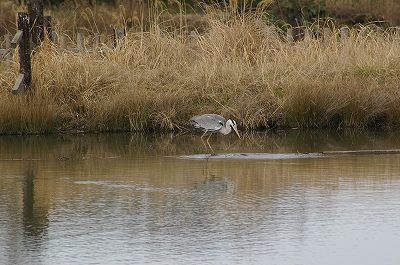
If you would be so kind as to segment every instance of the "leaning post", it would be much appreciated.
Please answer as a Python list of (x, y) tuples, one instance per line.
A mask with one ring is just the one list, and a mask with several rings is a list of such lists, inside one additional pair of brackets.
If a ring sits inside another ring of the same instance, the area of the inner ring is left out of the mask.
[(44, 25), (43, 4), (43, 0), (28, 0), (28, 10), (30, 22), (31, 37), (33, 45), (33, 48), (37, 47), (43, 41), (44, 37)]
[(28, 13), (22, 12), (18, 12), (18, 30), (22, 30), (22, 36), (19, 42), (19, 56), (20, 70), (20, 74), (15, 85), (13, 89), (13, 93), (18, 93), (19, 91), (29, 89), (31, 82), (31, 60), (30, 37), (30, 33), (29, 28), (30, 26)]

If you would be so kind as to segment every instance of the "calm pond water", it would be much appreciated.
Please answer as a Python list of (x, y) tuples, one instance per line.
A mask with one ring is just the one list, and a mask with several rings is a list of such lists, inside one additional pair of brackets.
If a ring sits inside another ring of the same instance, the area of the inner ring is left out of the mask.
[(217, 153), (270, 153), (272, 157), (248, 156), (243, 159), (233, 159), (228, 156), (210, 159), (195, 159), (202, 156), (194, 156), (205, 152), (199, 136), (166, 134), (162, 135), (123, 134), (68, 136), (0, 136), (0, 264), (302, 264), (306, 265), (321, 264), (400, 264), (400, 155), (394, 154), (377, 155), (289, 156), (285, 154), (334, 150), (385, 149), (400, 149), (400, 133), (391, 133), (290, 131), (276, 133), (257, 133), (245, 135), (242, 141), (233, 136), (215, 136), (211, 141)]

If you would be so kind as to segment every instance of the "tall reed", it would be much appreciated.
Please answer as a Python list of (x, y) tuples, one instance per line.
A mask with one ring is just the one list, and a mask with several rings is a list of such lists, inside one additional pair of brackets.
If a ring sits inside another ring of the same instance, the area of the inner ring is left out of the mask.
[(346, 42), (339, 42), (337, 36), (338, 30), (333, 28), (333, 36), (329, 39), (322, 40), (317, 36), (293, 43), (287, 42), (283, 34), (260, 15), (252, 13), (244, 13), (233, 15), (210, 12), (207, 16), (209, 28), (205, 33), (175, 31), (163, 30), (161, 22), (157, 22), (147, 31), (129, 33), (124, 44), (116, 49), (104, 47), (102, 53), (92, 52), (78, 53), (63, 51), (45, 42), (33, 59), (33, 83), (31, 96), (14, 96), (9, 93), (16, 76), (17, 64), (9, 71), (0, 72), (0, 133), (35, 133), (71, 130), (97, 131), (134, 130), (171, 130), (184, 128), (192, 115), (203, 113), (219, 113), (227, 117), (235, 118), (244, 130), (259, 129), (273, 126), (288, 127), (395, 127), (400, 125), (400, 89), (400, 41), (398, 35), (373, 31), (367, 28), (361, 30), (354, 28)]

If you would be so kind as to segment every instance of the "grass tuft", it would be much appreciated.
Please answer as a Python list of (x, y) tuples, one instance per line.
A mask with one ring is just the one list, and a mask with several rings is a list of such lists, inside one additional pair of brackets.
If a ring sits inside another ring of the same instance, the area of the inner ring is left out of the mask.
[(242, 128), (248, 130), (273, 126), (290, 127), (396, 127), (400, 125), (400, 89), (400, 43), (394, 34), (365, 34), (365, 29), (351, 29), (349, 40), (338, 42), (338, 30), (334, 29), (333, 36), (328, 40), (306, 39), (300, 42), (288, 43), (279, 31), (257, 14), (243, 14), (227, 17), (207, 14), (209, 29), (202, 33), (186, 34), (182, 31), (172, 32), (155, 24), (147, 31), (131, 32), (122, 46), (115, 49), (105, 47), (102, 53), (90, 52), (76, 53), (60, 50), (46, 43), (33, 56), (33, 83), (31, 96), (10, 96), (10, 90), (17, 74), (16, 63), (10, 69), (0, 71), (0, 133), (38, 133), (71, 130), (100, 131), (115, 131), (172, 130), (184, 127), (191, 116), (203, 113), (218, 113), (237, 120)]

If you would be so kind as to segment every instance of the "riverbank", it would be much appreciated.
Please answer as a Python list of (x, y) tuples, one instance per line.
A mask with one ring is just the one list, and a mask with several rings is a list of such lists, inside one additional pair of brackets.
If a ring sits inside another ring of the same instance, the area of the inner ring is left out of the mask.
[(329, 40), (309, 39), (291, 44), (273, 27), (258, 16), (235, 17), (228, 20), (209, 15), (208, 20), (210, 27), (206, 33), (185, 35), (166, 32), (154, 26), (149, 32), (129, 33), (124, 45), (116, 49), (103, 48), (103, 53), (63, 51), (47, 43), (34, 55), (32, 96), (12, 95), (10, 90), (17, 76), (17, 65), (0, 70), (0, 133), (39, 133), (65, 131), (115, 131), (178, 130), (185, 126), (191, 116), (201, 113), (218, 113), (237, 120), (242, 130), (264, 129), (271, 127), (337, 128), (384, 127), (398, 127), (400, 123), (400, 89), (400, 42), (397, 35), (363, 30), (352, 29), (350, 36), (345, 42), (340, 42), (334, 34)]

